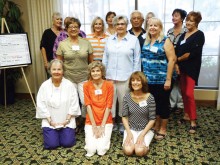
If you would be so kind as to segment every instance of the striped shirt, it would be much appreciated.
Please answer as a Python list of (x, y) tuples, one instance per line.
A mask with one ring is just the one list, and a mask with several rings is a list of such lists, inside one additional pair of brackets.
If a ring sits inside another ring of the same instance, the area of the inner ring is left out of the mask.
[(133, 101), (130, 93), (129, 93), (124, 96), (123, 105), (123, 109), (122, 116), (124, 117), (128, 117), (129, 126), (130, 128), (131, 129), (135, 131), (140, 131), (144, 129), (150, 120), (155, 120), (156, 118), (156, 106), (154, 98), (152, 94), (150, 94), (148, 98), (146, 100), (146, 105), (142, 107), (139, 106), (139, 104)]
[(102, 35), (102, 37), (98, 37), (94, 35), (96, 34), (88, 34), (86, 40), (87, 38), (88, 42), (89, 40), (93, 48), (93, 60), (96, 61), (94, 60), (98, 60), (102, 61), (104, 51), (106, 39), (109, 36), (105, 34)]

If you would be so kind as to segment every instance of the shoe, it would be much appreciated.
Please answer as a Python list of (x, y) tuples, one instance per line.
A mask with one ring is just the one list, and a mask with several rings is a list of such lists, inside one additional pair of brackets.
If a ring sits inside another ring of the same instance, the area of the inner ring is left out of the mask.
[(190, 126), (189, 133), (191, 134), (195, 134), (196, 132), (197, 126)]
[(178, 120), (178, 124), (182, 125), (187, 123), (188, 122), (190, 121), (185, 119), (181, 118), (183, 119)]
[(122, 136), (124, 132), (124, 126), (121, 122), (119, 125), (119, 132)]
[(178, 107), (174, 113), (177, 114), (181, 114), (183, 111), (183, 109), (179, 108)]
[(160, 141), (161, 140), (165, 139), (166, 135), (167, 134), (156, 133), (155, 138), (155, 139)]
[(175, 112), (177, 108), (175, 107), (170, 107), (169, 110), (170, 108), (170, 113), (171, 113)]
[(115, 122), (113, 125), (113, 131), (117, 131), (118, 130), (118, 126)]

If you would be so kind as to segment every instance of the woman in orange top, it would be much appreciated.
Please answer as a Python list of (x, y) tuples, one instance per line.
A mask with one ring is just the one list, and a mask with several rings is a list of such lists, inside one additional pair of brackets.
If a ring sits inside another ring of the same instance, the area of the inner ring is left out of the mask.
[(85, 146), (84, 148), (87, 152), (86, 156), (93, 156), (97, 152), (98, 155), (103, 155), (109, 150), (110, 146), (110, 142), (113, 125), (111, 110), (113, 101), (113, 84), (110, 82), (105, 80), (105, 68), (103, 64), (99, 61), (94, 61), (89, 64), (88, 68), (89, 72), (89, 81), (85, 83), (83, 87), (84, 93), (84, 99), (87, 110), (85, 126)]

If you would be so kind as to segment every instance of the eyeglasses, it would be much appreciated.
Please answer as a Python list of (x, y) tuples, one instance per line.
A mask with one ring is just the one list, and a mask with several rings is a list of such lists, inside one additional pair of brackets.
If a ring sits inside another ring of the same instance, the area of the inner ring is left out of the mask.
[(76, 26), (70, 26), (67, 28), (72, 29), (78, 29), (80, 27)]
[(127, 24), (124, 23), (118, 23), (115, 25), (120, 26), (120, 25), (123, 26)]

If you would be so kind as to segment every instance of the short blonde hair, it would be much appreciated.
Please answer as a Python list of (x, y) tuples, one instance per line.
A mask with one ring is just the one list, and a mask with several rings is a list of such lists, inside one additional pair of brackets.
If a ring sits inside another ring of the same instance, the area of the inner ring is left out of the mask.
[(101, 61), (94, 61), (88, 65), (88, 74), (89, 72), (88, 76), (88, 80), (92, 80), (91, 72), (92, 70), (93, 69), (97, 67), (100, 68), (102, 75), (102, 79), (106, 79), (105, 76), (106, 76), (106, 72), (105, 67)]
[(100, 17), (98, 16), (94, 18), (91, 24), (91, 33), (92, 33), (96, 32), (94, 30), (94, 26), (97, 20), (101, 20), (102, 21), (103, 33), (105, 32), (105, 25), (104, 20)]
[[(150, 21), (150, 22), (154, 22), (155, 23), (159, 26), (160, 30), (160, 33), (158, 39), (160, 43), (163, 39), (165, 35), (164, 34), (163, 29), (163, 25), (160, 19), (155, 17), (152, 17)], [(149, 32), (149, 28), (148, 28), (146, 33), (146, 37), (145, 44), (149, 44), (151, 41), (151, 36)]]

